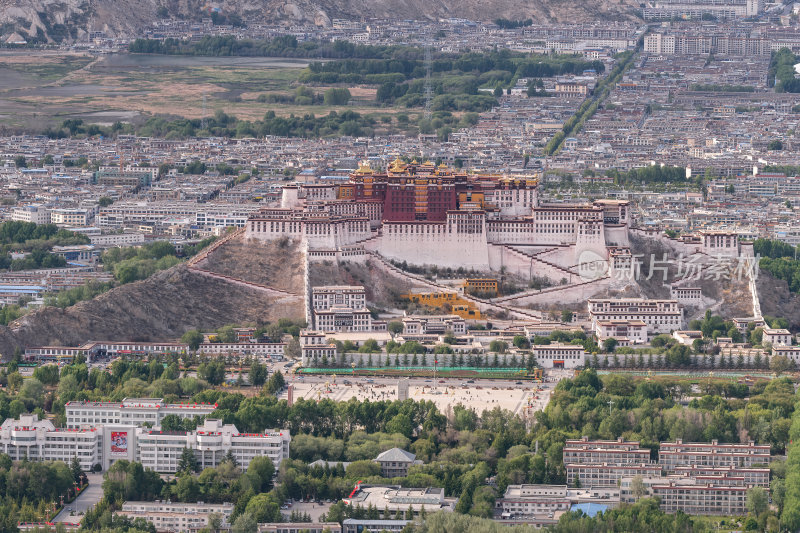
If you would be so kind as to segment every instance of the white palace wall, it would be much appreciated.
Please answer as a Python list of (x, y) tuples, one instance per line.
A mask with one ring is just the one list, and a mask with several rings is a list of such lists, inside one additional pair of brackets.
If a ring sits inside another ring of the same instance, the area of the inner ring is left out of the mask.
[(628, 228), (626, 225), (605, 225), (604, 230), (606, 243), (610, 246), (621, 247), (630, 247)]
[(529, 257), (518, 251), (502, 245), (492, 244), (488, 244), (489, 258), (489, 263), (492, 270), (498, 271), (502, 268), (505, 268), (507, 272), (526, 278), (531, 278), (532, 276), (545, 277), (557, 282), (563, 278), (568, 278), (570, 282), (574, 281), (564, 270)]
[(268, 241), (286, 237), (297, 240), (301, 240), (311, 249), (335, 250), (340, 247), (350, 245), (372, 236), (368, 220), (364, 218), (341, 219), (337, 220), (321, 219), (300, 219), (286, 218), (265, 220), (253, 219), (246, 224), (246, 239), (255, 238), (262, 241)]
[(555, 287), (547, 288), (539, 292), (524, 294), (518, 298), (508, 299), (504, 299), (503, 303), (515, 306), (526, 306), (530, 305), (539, 306), (566, 305), (585, 302), (588, 299), (604, 293), (611, 287), (612, 282), (611, 278), (603, 278), (592, 281), (588, 281), (574, 285), (569, 285), (562, 287)]
[(418, 265), (435, 265), (453, 268), (463, 267), (467, 269), (486, 270), (490, 266), (488, 249), (485, 232), (469, 233), (450, 232), (451, 225), (442, 223), (384, 223), (382, 235), (376, 250), (380, 255), (386, 258)]

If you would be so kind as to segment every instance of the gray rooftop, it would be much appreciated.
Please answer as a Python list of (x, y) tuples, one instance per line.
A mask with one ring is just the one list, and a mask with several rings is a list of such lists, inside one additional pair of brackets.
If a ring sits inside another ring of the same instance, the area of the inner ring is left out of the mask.
[(413, 462), (416, 456), (414, 454), (399, 448), (392, 448), (378, 455), (375, 460), (377, 462)]

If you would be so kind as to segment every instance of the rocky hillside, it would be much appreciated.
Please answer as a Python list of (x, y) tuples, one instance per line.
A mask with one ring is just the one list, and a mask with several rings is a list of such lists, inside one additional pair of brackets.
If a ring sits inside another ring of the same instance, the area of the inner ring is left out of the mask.
[(223, 14), (236, 14), (244, 20), (292, 23), (305, 22), (327, 27), (333, 18), (432, 19), (455, 17), (486, 21), (501, 17), (512, 19), (532, 18), (537, 21), (569, 21), (574, 22), (603, 19), (631, 19), (639, 5), (632, 0), (577, 2), (565, 0), (233, 0), (210, 2), (198, 0), (0, 0), (0, 35), (6, 40), (15, 33), (27, 39), (37, 37), (50, 40), (79, 39), (84, 36), (87, 29), (105, 31), (108, 35), (129, 36), (163, 15), (192, 20), (207, 16), (209, 7), (220, 9)]
[(790, 323), (790, 328), (795, 329), (800, 328), (800, 296), (792, 293), (789, 289), (788, 283), (784, 280), (773, 277), (768, 271), (760, 270), (757, 280), (757, 286), (762, 314), (770, 316), (786, 318)]
[(25, 316), (7, 327), (0, 326), (0, 353), (6, 359), (18, 347), (49, 345), (72, 346), (91, 340), (163, 341), (178, 338), (186, 331), (193, 328), (212, 329), (230, 323), (261, 323), (285, 317), (299, 319), (304, 318), (301, 298), (276, 298), (257, 290), (190, 271), (185, 264), (155, 274), (145, 281), (128, 284), (112, 290), (92, 300), (79, 303), (66, 309), (47, 307)]
[(215, 251), (204, 261), (197, 265), (201, 268), (249, 282), (264, 285), (297, 294), (301, 294), (303, 290), (303, 282), (304, 266), (298, 243), (287, 240), (279, 240), (266, 243), (253, 239), (246, 241), (242, 235), (227, 242)]
[(369, 260), (365, 263), (351, 262), (334, 263), (330, 261), (310, 263), (309, 282), (312, 287), (327, 285), (361, 285), (365, 287), (366, 297), (369, 306), (380, 309), (395, 309), (401, 301), (403, 294), (411, 293), (415, 288), (425, 288), (416, 285), (410, 281), (388, 274), (378, 267), (375, 260)]

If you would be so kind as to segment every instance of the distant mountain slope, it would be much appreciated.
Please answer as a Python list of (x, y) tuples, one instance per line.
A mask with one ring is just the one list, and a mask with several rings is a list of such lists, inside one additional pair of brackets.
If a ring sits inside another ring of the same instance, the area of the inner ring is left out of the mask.
[(593, 20), (633, 18), (638, 4), (632, 0), (598, 0), (579, 2), (568, 0), (284, 0), (234, 0), (211, 2), (203, 0), (0, 0), (0, 35), (6, 40), (16, 32), (28, 39), (73, 40), (85, 37), (87, 29), (102, 30), (113, 36), (130, 36), (159, 17), (159, 8), (166, 9), (170, 16), (196, 20), (200, 19), (209, 7), (217, 7), (224, 13), (234, 13), (246, 20), (260, 20), (291, 23), (308, 22), (327, 27), (333, 18), (432, 19), (455, 17), (486, 21), (498, 18), (519, 19), (531, 18), (539, 22), (550, 21), (578, 22)]

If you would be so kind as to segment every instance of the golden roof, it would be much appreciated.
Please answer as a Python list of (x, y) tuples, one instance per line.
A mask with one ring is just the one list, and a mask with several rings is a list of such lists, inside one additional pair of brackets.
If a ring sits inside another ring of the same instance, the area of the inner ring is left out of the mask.
[(395, 172), (401, 172), (405, 169), (405, 165), (399, 157), (397, 157), (390, 165), (390, 171)]

